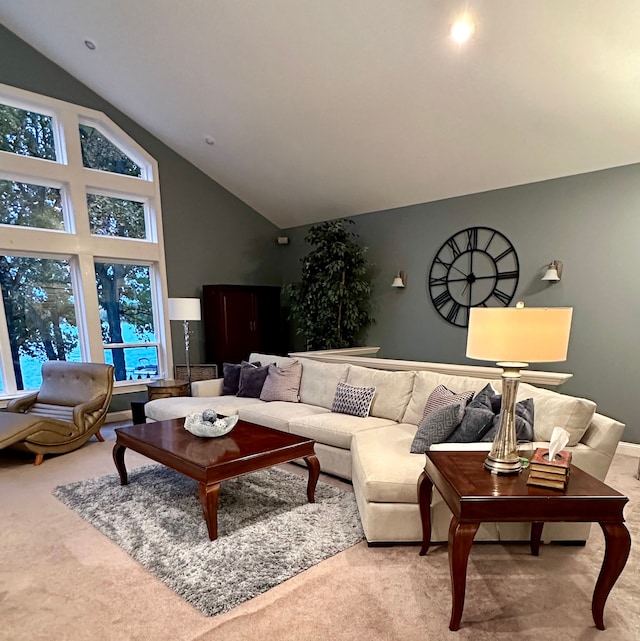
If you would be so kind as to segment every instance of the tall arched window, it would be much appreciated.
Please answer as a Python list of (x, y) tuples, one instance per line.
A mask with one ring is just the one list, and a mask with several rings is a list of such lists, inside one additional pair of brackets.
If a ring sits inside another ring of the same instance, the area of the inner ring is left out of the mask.
[(115, 365), (117, 389), (129, 391), (140, 380), (164, 375), (170, 367), (168, 322), (165, 309), (166, 283), (157, 163), (150, 155), (102, 113), (0, 84), (0, 351), (0, 397), (9, 397), (21, 391), (40, 387), (40, 367), (44, 360), (104, 361)]

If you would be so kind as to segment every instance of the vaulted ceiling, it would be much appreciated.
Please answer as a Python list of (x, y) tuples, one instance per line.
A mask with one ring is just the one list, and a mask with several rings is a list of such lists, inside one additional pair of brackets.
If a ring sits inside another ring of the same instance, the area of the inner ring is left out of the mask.
[[(245, 202), (281, 228), (639, 162), (640, 158), (640, 4), (635, 0), (275, 0), (18, 0), (0, 0), (0, 22), (120, 109)], [(475, 24), (475, 35), (463, 46), (449, 38), (450, 25), (465, 11)], [(97, 44), (94, 51), (84, 46), (87, 38)]]

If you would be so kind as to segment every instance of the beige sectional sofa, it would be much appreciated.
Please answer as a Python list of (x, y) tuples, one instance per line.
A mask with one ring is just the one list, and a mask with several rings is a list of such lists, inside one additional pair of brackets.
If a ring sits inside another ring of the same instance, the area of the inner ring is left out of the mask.
[[(302, 365), (300, 402), (296, 403), (221, 395), (222, 379), (193, 383), (193, 397), (157, 399), (144, 405), (147, 421), (163, 420), (209, 409), (225, 415), (238, 414), (241, 419), (314, 439), (322, 471), (352, 481), (366, 537), (369, 543), (378, 544), (421, 541), (422, 534), (417, 495), (417, 482), (424, 465), (424, 455), (409, 453), (428, 395), (440, 384), (455, 392), (480, 391), (488, 382), (486, 377), (460, 376), (428, 370), (391, 371), (344, 362), (323, 362), (309, 358), (298, 358)], [(536, 441), (529, 447), (546, 446), (554, 425), (563, 426), (570, 434), (569, 448), (575, 464), (603, 481), (625, 426), (595, 412), (595, 402), (521, 383), (517, 400), (534, 397)], [(358, 386), (374, 386), (376, 390), (368, 418), (330, 412), (337, 385), (339, 381)], [(483, 524), (475, 540), (525, 540), (529, 538), (528, 524)], [(589, 524), (549, 523), (543, 530), (543, 541), (585, 541), (589, 533)], [(447, 541), (451, 512), (435, 490), (432, 501), (432, 541)], [(252, 353), (249, 360), (286, 366), (295, 359)], [(490, 449), (490, 443), (447, 443), (432, 447), (443, 449)], [(493, 386), (500, 391), (500, 380), (491, 380)]]

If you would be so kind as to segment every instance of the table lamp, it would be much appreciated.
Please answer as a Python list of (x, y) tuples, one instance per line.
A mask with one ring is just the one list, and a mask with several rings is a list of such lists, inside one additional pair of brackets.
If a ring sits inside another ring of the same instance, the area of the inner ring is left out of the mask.
[(197, 321), (201, 320), (200, 298), (168, 298), (168, 314), (170, 320), (179, 320), (183, 321), (187, 375), (189, 386), (191, 388), (191, 378), (189, 354), (189, 321)]
[(500, 423), (489, 454), (484, 463), (485, 469), (495, 474), (514, 474), (520, 472), (522, 465), (517, 450), (515, 411), (516, 397), (521, 376), (520, 370), (533, 362), (556, 362), (566, 360), (573, 308), (526, 308), (520, 301), (515, 308), (495, 308), (475, 307), (470, 309), (467, 341), (466, 356), (473, 359), (495, 361), (502, 369), (502, 406)]

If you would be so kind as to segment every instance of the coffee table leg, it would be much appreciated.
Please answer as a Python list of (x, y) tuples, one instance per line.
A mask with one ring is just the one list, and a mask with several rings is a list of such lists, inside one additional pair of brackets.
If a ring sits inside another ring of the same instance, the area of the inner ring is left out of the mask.
[(304, 457), (304, 460), (308, 468), (309, 474), (307, 489), (308, 502), (315, 503), (315, 490), (319, 476), (320, 470), (319, 463), (316, 456), (312, 455), (313, 456)]
[(600, 523), (605, 539), (605, 554), (602, 567), (595, 588), (592, 603), (592, 614), (597, 629), (604, 630), (603, 614), (604, 608), (608, 595), (624, 567), (629, 554), (631, 543), (629, 532), (623, 523)]
[(539, 552), (542, 532), (543, 530), (544, 522), (531, 522), (531, 529), (530, 544), (531, 552), (533, 556), (539, 556)]
[(218, 500), (220, 488), (220, 483), (208, 485), (201, 483), (199, 485), (199, 494), (207, 527), (210, 541), (216, 540), (218, 535), (217, 528), (217, 522)]
[(420, 475), (418, 482), (418, 495), (423, 535), (422, 546), (419, 555), (424, 556), (428, 551), (430, 546), (431, 532), (430, 505), (431, 505), (433, 484), (424, 471)]
[(117, 442), (116, 443), (112, 451), (113, 459), (120, 477), (120, 482), (122, 486), (128, 484), (128, 479), (127, 472), (124, 461), (124, 456), (126, 448), (127, 447)]
[(449, 530), (448, 547), (452, 589), (452, 609), (449, 629), (455, 631), (459, 629), (464, 605), (466, 586), (466, 578), (468, 559), (474, 537), (479, 527), (479, 523), (460, 523), (454, 515), (451, 521)]

